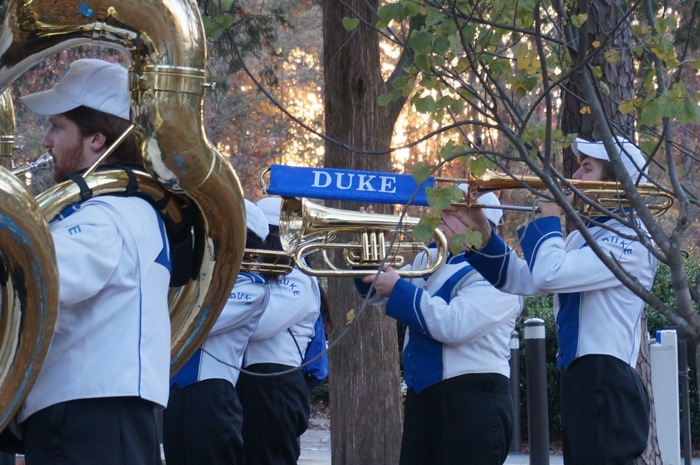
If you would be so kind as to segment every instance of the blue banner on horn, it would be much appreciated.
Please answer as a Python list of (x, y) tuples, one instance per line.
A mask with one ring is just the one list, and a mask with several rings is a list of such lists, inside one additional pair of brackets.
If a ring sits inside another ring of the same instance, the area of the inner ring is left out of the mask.
[(434, 179), (430, 178), (422, 185), (418, 184), (412, 175), (354, 170), (302, 167), (297, 167), (273, 164), (270, 168), (270, 182), (266, 193), (286, 197), (301, 197), (334, 200), (356, 201), (364, 203), (409, 204), (423, 206), (428, 206), (425, 189), (434, 185)]

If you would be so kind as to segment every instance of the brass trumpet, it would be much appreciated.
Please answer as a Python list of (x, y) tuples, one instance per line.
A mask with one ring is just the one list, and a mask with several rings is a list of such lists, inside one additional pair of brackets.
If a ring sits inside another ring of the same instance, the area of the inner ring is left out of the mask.
[[(281, 242), (286, 253), (294, 257), (297, 267), (307, 275), (334, 277), (360, 277), (371, 273), (384, 264), (397, 268), (397, 272), (404, 277), (415, 277), (432, 273), (445, 263), (448, 248), (445, 236), (439, 229), (434, 230), (433, 238), (437, 245), (437, 255), (433, 257), (426, 243), (408, 238), (409, 234), (419, 222), (419, 218), (381, 214), (368, 214), (325, 207), (302, 198), (289, 197), (282, 200), (279, 229)], [(404, 255), (426, 252), (427, 261), (423, 269), (399, 270), (405, 263)], [(317, 269), (307, 264), (307, 256), (320, 252), (326, 269)], [(334, 265), (328, 254), (332, 250), (342, 250), (345, 268)], [(353, 233), (359, 236), (350, 242), (336, 242), (339, 233)], [(385, 238), (386, 231), (395, 231), (397, 236), (393, 244)]]
[[(478, 202), (478, 197), (483, 193), (500, 190), (517, 189), (528, 187), (535, 189), (548, 189), (547, 185), (539, 178), (535, 176), (512, 176), (487, 170), (481, 177), (471, 176), (467, 179), (460, 179), (439, 177), (435, 178), (436, 181), (456, 183), (468, 183), (468, 198), (465, 205), (472, 205)], [(609, 210), (630, 208), (630, 202), (620, 183), (607, 181), (594, 181), (568, 180), (569, 184), (587, 197)], [(657, 216), (663, 215), (673, 206), (675, 198), (651, 183), (638, 183), (637, 190), (644, 200), (648, 208)], [(534, 211), (534, 207), (514, 206), (504, 205), (500, 207), (491, 206), (486, 208), (498, 208)], [(594, 208), (590, 205), (581, 202), (579, 208), (583, 214), (590, 214)], [(564, 184), (559, 185), (564, 188), (569, 187)], [(461, 202), (457, 204), (465, 204)]]

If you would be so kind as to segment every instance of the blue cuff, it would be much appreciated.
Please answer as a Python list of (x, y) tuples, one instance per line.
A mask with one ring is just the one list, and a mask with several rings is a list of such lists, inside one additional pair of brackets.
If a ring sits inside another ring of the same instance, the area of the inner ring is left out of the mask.
[[(365, 298), (367, 297), (371, 285), (372, 284), (363, 282), (361, 278), (353, 278), (353, 281), (355, 285), (360, 296), (360, 297)], [(372, 295), (375, 293), (373, 290)]]
[(417, 287), (408, 280), (402, 278), (397, 281), (386, 304), (386, 314), (391, 317), (406, 324), (414, 333), (428, 334), (427, 327), (424, 318), (420, 309), (420, 305), (423, 289)]

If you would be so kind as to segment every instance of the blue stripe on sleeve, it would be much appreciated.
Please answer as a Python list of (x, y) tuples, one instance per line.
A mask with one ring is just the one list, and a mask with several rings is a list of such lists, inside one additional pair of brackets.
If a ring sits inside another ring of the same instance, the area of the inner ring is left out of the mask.
[(468, 262), (488, 281), (497, 288), (502, 288), (505, 284), (507, 277), (507, 270), (510, 257), (511, 248), (494, 232), (487, 243), (480, 250), (467, 250), (464, 255)]
[(538, 219), (529, 223), (525, 226), (519, 229), (517, 233), (522, 250), (529, 267), (531, 271), (539, 249), (546, 240), (555, 237), (562, 238), (561, 221), (559, 217), (551, 216)]

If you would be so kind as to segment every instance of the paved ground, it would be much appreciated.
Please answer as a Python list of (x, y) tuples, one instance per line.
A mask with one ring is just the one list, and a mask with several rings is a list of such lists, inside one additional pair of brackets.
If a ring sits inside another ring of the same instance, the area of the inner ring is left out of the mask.
[[(328, 420), (315, 420), (311, 419), (311, 426), (301, 438), (301, 455), (297, 465), (331, 465), (331, 455), (330, 451), (331, 437), (330, 424)], [(507, 459), (505, 465), (530, 465), (530, 460), (528, 454), (511, 454)], [(536, 464), (539, 465), (563, 465), (563, 460), (561, 455), (550, 455), (548, 464)], [(692, 465), (700, 465), (700, 458), (695, 457), (691, 461)], [(684, 465), (685, 461), (682, 457), (679, 465)]]
[[(326, 422), (322, 420), (315, 423), (312, 419), (312, 427), (301, 437), (301, 454), (298, 465), (331, 465), (331, 460), (330, 446), (331, 444), (331, 433)], [(530, 465), (529, 456), (524, 454), (514, 454), (509, 456), (505, 463), (507, 465)], [(561, 456), (551, 455), (549, 462), (550, 465), (562, 465), (563, 461)]]

